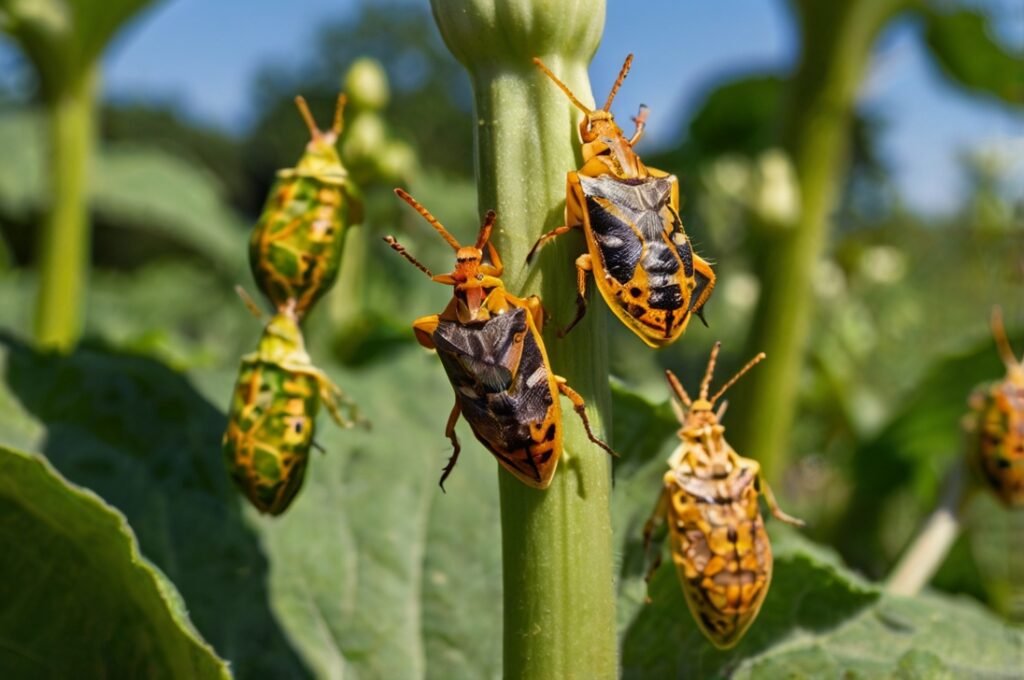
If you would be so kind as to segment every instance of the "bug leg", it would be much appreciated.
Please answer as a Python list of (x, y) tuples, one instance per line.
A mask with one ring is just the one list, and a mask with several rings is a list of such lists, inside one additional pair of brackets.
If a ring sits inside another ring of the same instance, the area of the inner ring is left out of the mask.
[(576, 303), (577, 310), (574, 318), (567, 326), (559, 331), (558, 336), (563, 337), (568, 334), (583, 317), (587, 310), (586, 291), (587, 277), (588, 273), (592, 271), (592, 266), (591, 259), (589, 254), (583, 254), (576, 259), (577, 275), (577, 283), (578, 295)]
[(649, 111), (649, 109), (645, 104), (641, 104), (638, 113), (632, 120), (635, 124), (636, 128), (634, 134), (629, 140), (629, 144), (632, 148), (639, 140), (644, 132)]
[(793, 517), (781, 510), (773, 493), (769, 485), (762, 480), (760, 484), (769, 508), (775, 518), (785, 523), (798, 527), (803, 527), (807, 524), (803, 520)]
[(542, 235), (534, 244), (527, 256), (526, 261), (528, 265), (531, 264), (537, 253), (550, 240), (571, 230), (573, 227), (564, 225)]
[(538, 332), (542, 332), (545, 324), (549, 317), (538, 296), (532, 295), (525, 299), (527, 309), (533, 318), (536, 327)]
[(446, 425), (445, 434), (451, 442), (453, 447), (453, 451), (445, 467), (439, 480), (439, 485), (442, 491), (445, 492), (444, 483), (456, 465), (461, 449), (455, 430), (455, 426), (461, 411), (460, 404), (456, 396), (456, 401), (450, 414)]
[[(334, 383), (323, 374), (318, 376), (321, 400), (332, 418), (338, 425), (344, 428), (350, 428), (357, 424), (361, 425), (368, 429), (370, 426), (369, 421), (362, 417), (356, 403), (352, 400)], [(348, 413), (348, 417), (343, 416), (339, 405), (344, 406)]]
[[(645, 560), (649, 555), (654, 533), (659, 526), (663, 523), (668, 509), (669, 496), (667, 487), (663, 487), (657, 503), (653, 511), (644, 526), (643, 537), (643, 543)], [(660, 550), (650, 562), (644, 576), (645, 584), (648, 588), (654, 574), (661, 565), (662, 559)], [(648, 592), (644, 601), (649, 604), (651, 600)]]
[(573, 403), (574, 409), (582, 421), (588, 438), (592, 442), (614, 457), (618, 457), (618, 454), (613, 450), (603, 441), (596, 437), (591, 429), (590, 423), (585, 411), (585, 403), (582, 397), (574, 390), (568, 386), (566, 380), (560, 376), (554, 376), (558, 386), (559, 391)]

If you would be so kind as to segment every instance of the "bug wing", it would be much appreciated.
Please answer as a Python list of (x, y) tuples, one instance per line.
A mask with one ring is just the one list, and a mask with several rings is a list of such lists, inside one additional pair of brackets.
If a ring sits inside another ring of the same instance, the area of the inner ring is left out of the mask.
[(756, 475), (748, 468), (740, 468), (736, 474), (725, 480), (678, 476), (670, 507), (670, 529), (672, 533), (673, 555), (684, 596), (698, 625), (713, 644), (724, 649), (735, 645), (756, 618), (768, 589), (772, 566), (771, 550), (757, 503)]
[(470, 326), (442, 320), (434, 336), (439, 355), (459, 399), (463, 414), (476, 436), (503, 466), (527, 484), (542, 488), (548, 485), (557, 463), (559, 430), (558, 413), (552, 393), (550, 373), (537, 337), (528, 325), (526, 308), (517, 308), (512, 311), (492, 318), (484, 324)]

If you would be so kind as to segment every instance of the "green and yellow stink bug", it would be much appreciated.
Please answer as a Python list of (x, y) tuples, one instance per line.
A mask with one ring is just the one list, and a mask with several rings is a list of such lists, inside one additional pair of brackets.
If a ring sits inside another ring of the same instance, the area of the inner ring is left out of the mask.
[[(715, 343), (697, 399), (692, 401), (674, 374), (666, 370), (668, 380), (680, 404), (672, 403), (682, 426), (678, 433), (681, 443), (669, 459), (670, 470), (665, 474), (660, 498), (644, 530), (645, 550), (650, 546), (654, 529), (667, 518), (673, 559), (687, 604), (699, 627), (714, 645), (724, 649), (734, 646), (756, 618), (768, 589), (772, 573), (772, 551), (757, 501), (762, 491), (775, 518), (800, 527), (804, 523), (781, 512), (768, 485), (759, 476), (759, 463), (739, 455), (724, 438), (724, 427), (719, 423), (726, 403), (716, 412), (712, 410), (718, 398), (765, 355), (761, 352), (709, 399), (708, 392), (720, 344)], [(647, 575), (648, 582), (660, 563), (660, 557), (654, 561)]]
[(989, 485), (1003, 503), (1009, 507), (1024, 507), (1024, 360), (1017, 360), (1007, 338), (1000, 309), (996, 307), (992, 312), (991, 322), (993, 334), (1007, 373), (1003, 380), (983, 386), (973, 393), (969, 402), (972, 410), (967, 423), (975, 438), (976, 461)]
[(642, 106), (635, 120), (636, 132), (628, 139), (614, 121), (609, 108), (630, 67), (632, 55), (628, 56), (602, 110), (589, 110), (538, 58), (533, 61), (585, 115), (579, 126), (584, 163), (580, 169), (568, 173), (565, 224), (540, 237), (531, 249), (528, 261), (551, 239), (577, 227), (583, 229), (588, 251), (576, 260), (578, 288), (577, 315), (562, 333), (568, 332), (585, 314), (587, 272), (593, 272), (598, 289), (616, 316), (649, 346), (662, 347), (681, 337), (693, 313), (699, 316), (715, 285), (715, 276), (709, 264), (694, 253), (679, 216), (678, 178), (658, 169), (646, 167), (632, 149), (644, 131), (648, 109)]
[[(339, 425), (350, 428), (359, 418), (354, 406), (324, 372), (311, 364), (296, 318), (279, 312), (270, 319), (264, 330), (256, 352), (243, 357), (228, 414), (228, 425), (222, 441), (223, 454), (230, 475), (239, 488), (260, 512), (278, 515), (286, 510), (302, 486), (310, 449), (314, 444), (315, 421), (321, 402)], [(338, 404), (347, 406), (351, 420), (343, 417)]]
[[(488, 212), (473, 246), (462, 246), (435, 217), (403, 190), (395, 189), (396, 194), (419, 212), (456, 252), (455, 271), (435, 276), (390, 236), (385, 238), (389, 245), (436, 282), (454, 287), (453, 298), (442, 313), (419, 318), (412, 324), (420, 345), (436, 350), (455, 393), (455, 403), (444, 430), (454, 449), (440, 479), (441, 488), (457, 462), (461, 448), (454, 428), (461, 412), (475, 435), (505, 469), (530, 487), (541, 489), (549, 487), (562, 452), (562, 422), (559, 394), (566, 396), (581, 419), (589, 439), (609, 453), (615, 453), (592, 433), (582, 397), (551, 371), (541, 332), (544, 314), (539, 297), (519, 298), (507, 292), (500, 278), (503, 267), (490, 236), (496, 213)], [(483, 263), (483, 250), (486, 246), (490, 262)]]
[(303, 98), (297, 96), (296, 104), (310, 131), (311, 139), (296, 167), (280, 170), (261, 215), (250, 237), (250, 265), (257, 285), (279, 311), (287, 311), (301, 321), (312, 305), (333, 285), (338, 273), (346, 228), (362, 220), (362, 205), (337, 152), (336, 145), (341, 130), (345, 96), (339, 95), (333, 125), (326, 133), (319, 130)]

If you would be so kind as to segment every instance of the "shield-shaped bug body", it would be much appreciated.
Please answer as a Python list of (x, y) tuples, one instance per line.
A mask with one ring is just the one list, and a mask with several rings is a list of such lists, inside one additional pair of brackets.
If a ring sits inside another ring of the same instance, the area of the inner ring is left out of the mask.
[(562, 333), (569, 331), (585, 313), (587, 272), (592, 272), (602, 296), (619, 319), (651, 347), (662, 347), (681, 337), (694, 313), (699, 316), (715, 285), (715, 276), (709, 264), (695, 253), (679, 217), (679, 191), (677, 177), (643, 164), (632, 148), (642, 135), (648, 111), (644, 106), (635, 118), (636, 132), (628, 139), (613, 120), (609, 107), (631, 64), (630, 54), (603, 108), (595, 111), (583, 105), (563, 83), (536, 58), (535, 62), (585, 115), (580, 124), (584, 165), (567, 176), (565, 225), (541, 236), (530, 251), (529, 260), (551, 239), (576, 227), (584, 230), (588, 252), (576, 259), (578, 288), (577, 315)]
[[(590, 440), (610, 453), (611, 449), (591, 432), (582, 397), (568, 386), (565, 380), (551, 371), (542, 337), (543, 311), (538, 297), (519, 298), (506, 291), (501, 280), (502, 263), (489, 237), (496, 217), (492, 210), (487, 215), (474, 246), (463, 246), (424, 208), (400, 188), (395, 193), (419, 212), (456, 251), (456, 269), (450, 273), (435, 276), (390, 236), (385, 238), (389, 245), (436, 282), (453, 286), (455, 294), (443, 312), (415, 320), (413, 327), (418, 341), (426, 348), (436, 350), (456, 395), (445, 432), (453, 445), (453, 453), (440, 478), (441, 487), (456, 464), (461, 448), (454, 427), (461, 413), (476, 436), (506, 470), (528, 486), (542, 489), (549, 487), (562, 452), (562, 422), (559, 395), (569, 398), (582, 421)], [(483, 262), (483, 248), (487, 249), (490, 262)]]
[(338, 275), (346, 227), (361, 220), (362, 207), (336, 149), (337, 140), (341, 130), (344, 96), (339, 96), (334, 123), (330, 130), (323, 132), (318, 129), (303, 99), (298, 97), (296, 102), (310, 130), (311, 140), (296, 167), (279, 171), (261, 215), (250, 237), (250, 265), (255, 279), (261, 290), (278, 310), (288, 310), (301, 320), (311, 307), (333, 284)]
[(993, 334), (1008, 374), (1003, 380), (984, 386), (973, 393), (970, 402), (972, 412), (968, 419), (969, 428), (973, 433), (977, 464), (987, 482), (1000, 500), (1008, 507), (1024, 507), (1024, 359), (1017, 360), (1007, 338), (999, 308), (994, 308), (992, 315)]
[[(679, 432), (680, 444), (669, 459), (670, 470), (664, 475), (662, 493), (644, 532), (645, 547), (649, 547), (656, 527), (667, 519), (673, 560), (686, 602), (700, 629), (718, 648), (730, 648), (738, 642), (757, 616), (769, 586), (772, 573), (772, 551), (757, 502), (762, 490), (772, 512), (778, 519), (800, 526), (802, 522), (787, 515), (780, 510), (769, 487), (759, 477), (759, 466), (756, 461), (740, 456), (725, 440), (720, 418), (724, 410), (724, 403), (717, 413), (713, 410), (714, 402), (743, 374), (764, 357), (763, 353), (757, 356), (709, 399), (707, 395), (720, 343), (715, 343), (698, 399), (692, 401), (671, 371), (666, 374), (676, 396), (686, 410), (674, 402), (682, 426)], [(648, 581), (661, 561), (656, 558), (647, 575)]]
[(279, 313), (266, 326), (256, 352), (243, 357), (228, 414), (228, 425), (222, 441), (223, 456), (230, 475), (239, 488), (260, 512), (278, 515), (286, 510), (302, 486), (310, 449), (314, 444), (315, 420), (322, 402), (338, 425), (349, 427), (352, 423), (341, 415), (338, 408), (339, 401), (349, 406), (354, 418), (354, 410), (331, 380), (310, 362), (296, 319)]

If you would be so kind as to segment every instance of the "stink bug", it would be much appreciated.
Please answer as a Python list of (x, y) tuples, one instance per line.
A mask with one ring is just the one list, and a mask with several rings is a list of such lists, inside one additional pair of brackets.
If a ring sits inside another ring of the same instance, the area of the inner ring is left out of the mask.
[(342, 128), (342, 119), (345, 97), (339, 94), (333, 125), (326, 133), (319, 130), (303, 98), (296, 97), (296, 104), (310, 132), (311, 139), (296, 167), (280, 170), (261, 215), (250, 237), (250, 266), (258, 286), (278, 310), (291, 312), (300, 321), (315, 301), (333, 285), (339, 270), (346, 227), (361, 220), (362, 207), (336, 149), (337, 140)]
[[(660, 498), (644, 529), (645, 550), (649, 549), (655, 528), (667, 517), (673, 558), (685, 598), (700, 629), (716, 647), (724, 649), (734, 646), (755, 619), (769, 587), (772, 571), (772, 552), (757, 501), (762, 491), (775, 518), (800, 527), (804, 523), (781, 512), (768, 485), (759, 476), (759, 463), (739, 455), (724, 438), (724, 427), (719, 423), (727, 402), (713, 412), (714, 403), (745, 373), (766, 356), (761, 352), (709, 399), (707, 395), (720, 345), (714, 344), (698, 398), (692, 401), (674, 374), (666, 370), (668, 380), (680, 404), (672, 403), (682, 426), (678, 433), (681, 443), (669, 458)], [(660, 557), (654, 561), (645, 579), (649, 582), (660, 563)]]
[(679, 216), (679, 191), (677, 177), (643, 164), (632, 148), (643, 134), (648, 110), (643, 105), (634, 120), (637, 129), (628, 139), (614, 121), (609, 108), (633, 61), (629, 54), (603, 108), (591, 111), (537, 58), (533, 61), (585, 115), (579, 126), (584, 164), (578, 170), (567, 173), (565, 224), (539, 237), (528, 257), (528, 263), (546, 242), (574, 228), (583, 228), (588, 251), (576, 259), (578, 296), (576, 317), (562, 332), (567, 333), (585, 314), (587, 273), (592, 271), (598, 288), (613, 313), (649, 346), (662, 347), (681, 337), (693, 313), (699, 316), (715, 285), (715, 276), (709, 264), (694, 253)]
[[(539, 297), (518, 298), (507, 291), (500, 278), (504, 267), (489, 237), (496, 218), (494, 211), (487, 213), (474, 246), (463, 246), (422, 206), (400, 188), (394, 192), (421, 214), (456, 252), (456, 266), (453, 272), (436, 276), (416, 260), (391, 235), (384, 239), (390, 246), (436, 282), (454, 287), (453, 297), (442, 313), (419, 318), (412, 324), (418, 343), (427, 348), (436, 350), (455, 393), (455, 403), (447, 422), (445, 433), (454, 449), (439, 481), (441, 489), (456, 463), (461, 449), (454, 427), (461, 412), (476, 437), (512, 475), (531, 487), (542, 489), (549, 487), (562, 452), (562, 422), (559, 395), (567, 396), (581, 419), (589, 439), (609, 453), (615, 453), (592, 433), (582, 397), (551, 371), (541, 332), (544, 314)], [(490, 262), (482, 261), (485, 246)]]
[(976, 460), (987, 482), (1002, 502), (1009, 507), (1024, 507), (1024, 359), (1017, 361), (1006, 335), (999, 307), (992, 310), (991, 322), (993, 334), (1007, 373), (1003, 380), (985, 386), (975, 391), (970, 400), (973, 413), (967, 421), (975, 437)]
[(315, 419), (322, 402), (334, 420), (343, 427), (351, 427), (353, 422), (343, 417), (339, 409), (339, 401), (347, 406), (353, 419), (358, 420), (354, 406), (346, 401), (341, 391), (325, 374), (311, 363), (296, 319), (288, 314), (279, 313), (272, 317), (264, 330), (256, 352), (243, 357), (228, 413), (228, 425), (222, 441), (223, 454), (230, 476), (259, 512), (277, 515), (285, 511), (302, 486), (310, 448), (314, 445)]

